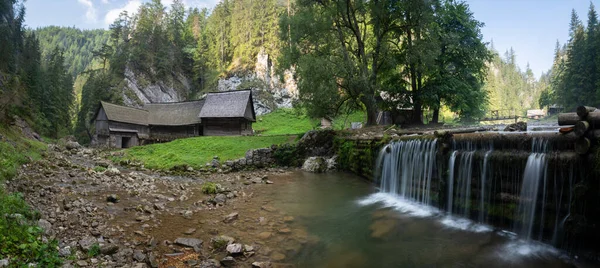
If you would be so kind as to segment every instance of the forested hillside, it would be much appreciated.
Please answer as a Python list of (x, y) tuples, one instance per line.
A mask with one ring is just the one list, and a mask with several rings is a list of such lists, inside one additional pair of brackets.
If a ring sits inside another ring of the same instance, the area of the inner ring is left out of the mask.
[(539, 109), (538, 100), (542, 91), (546, 87), (547, 75), (543, 74), (538, 82), (528, 65), (523, 72), (516, 63), (516, 55), (514, 50), (507, 50), (502, 58), (492, 46), (493, 59), (488, 64), (489, 69), (484, 87), (489, 95), (489, 105), (488, 110), (497, 110), (513, 112), (519, 114), (524, 113), (528, 109)]
[(101, 49), (102, 45), (107, 43), (108, 39), (108, 32), (102, 29), (94, 30), (82, 30), (70, 27), (64, 27), (51, 26), (32, 30), (39, 39), (42, 54), (42, 58), (46, 58), (54, 48), (58, 48), (63, 51), (64, 58), (70, 74), (75, 77), (84, 71), (92, 61), (95, 52)]
[(571, 21), (569, 27), (569, 40), (565, 45), (556, 44), (555, 54), (553, 66), (548, 75), (548, 85), (542, 94), (539, 100), (540, 105), (546, 107), (556, 104), (563, 106), (567, 110), (573, 110), (576, 106), (581, 105), (596, 106), (600, 105), (600, 59), (598, 56), (600, 49), (600, 25), (598, 21), (598, 15), (593, 4), (591, 2), (588, 13), (587, 26), (584, 26), (574, 9), (571, 13)]
[(36, 129), (44, 135), (52, 137), (58, 137), (71, 133), (71, 119), (73, 104), (73, 79), (67, 69), (63, 51), (58, 48), (49, 49), (45, 57), (42, 57), (42, 51), (37, 37), (34, 33), (25, 31), (23, 24), (25, 17), (25, 10), (22, 5), (18, 5), (16, 0), (1, 1), (0, 18), (0, 121), (11, 121), (11, 115), (21, 115), (34, 121)]

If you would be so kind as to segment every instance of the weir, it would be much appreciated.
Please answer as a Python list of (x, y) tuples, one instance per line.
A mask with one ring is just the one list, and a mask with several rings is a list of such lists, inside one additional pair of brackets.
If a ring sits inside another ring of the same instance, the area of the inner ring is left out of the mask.
[(591, 171), (584, 171), (590, 166), (588, 157), (575, 153), (575, 137), (556, 133), (492, 133), (488, 132), (439, 136), (414, 136), (393, 141), (384, 146), (377, 157), (375, 177), (382, 192), (395, 194), (402, 198), (433, 207), (453, 217), (460, 217), (515, 233), (520, 239), (540, 241), (567, 250), (587, 250), (598, 246), (590, 240), (599, 235), (595, 227), (597, 219), (590, 216), (594, 210), (586, 208), (590, 194), (590, 177)]

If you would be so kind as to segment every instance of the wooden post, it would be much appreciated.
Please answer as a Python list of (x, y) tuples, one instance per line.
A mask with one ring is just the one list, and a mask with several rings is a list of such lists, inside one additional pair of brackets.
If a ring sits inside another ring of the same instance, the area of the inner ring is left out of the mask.
[(574, 128), (574, 132), (576, 136), (581, 137), (585, 135), (589, 128), (589, 123), (586, 121), (579, 121), (575, 124)]
[(575, 142), (575, 152), (581, 155), (587, 154), (591, 146), (591, 143), (589, 139), (584, 137), (582, 137)]

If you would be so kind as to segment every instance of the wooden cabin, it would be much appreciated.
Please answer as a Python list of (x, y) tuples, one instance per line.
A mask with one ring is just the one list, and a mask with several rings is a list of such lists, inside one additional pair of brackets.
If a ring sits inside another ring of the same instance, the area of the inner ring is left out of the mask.
[(175, 139), (199, 136), (253, 135), (252, 124), (256, 119), (252, 98), (251, 90), (241, 90), (228, 92), (208, 93), (205, 99), (192, 101), (173, 103), (157, 103), (147, 104), (141, 109), (123, 106), (102, 102), (94, 117), (95, 134), (92, 144), (96, 146), (103, 146), (119, 148), (126, 148), (143, 144), (149, 142), (159, 142), (170, 141)]
[(206, 97), (204, 105), (200, 113), (200, 117), (203, 127), (204, 135), (211, 136), (240, 135), (250, 135), (253, 133), (252, 128), (252, 123), (256, 121), (256, 118), (250, 89), (243, 91), (234, 91), (215, 93), (210, 94)]

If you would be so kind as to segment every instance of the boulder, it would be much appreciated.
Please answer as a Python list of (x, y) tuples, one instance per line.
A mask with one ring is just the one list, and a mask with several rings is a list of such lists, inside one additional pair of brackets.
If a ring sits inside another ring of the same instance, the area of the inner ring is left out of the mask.
[(221, 267), (221, 266), (220, 262), (214, 259), (208, 259), (201, 262), (200, 261), (199, 267), (202, 268), (217, 268)]
[(305, 160), (305, 161), (302, 167), (302, 170), (309, 172), (317, 173), (321, 173), (326, 171), (327, 169), (327, 164), (324, 158), (322, 157), (310, 157)]
[(235, 259), (229, 255), (221, 260), (221, 264), (226, 267), (231, 267), (235, 265)]
[(121, 173), (118, 169), (114, 168), (109, 168), (103, 173), (106, 174), (108, 176), (113, 177), (121, 174)]
[(78, 142), (74, 141), (67, 141), (65, 145), (65, 148), (68, 150), (80, 149), (81, 147), (81, 146)]
[(235, 244), (230, 244), (226, 247), (226, 251), (231, 255), (237, 255), (243, 253), (243, 245), (239, 243), (233, 243)]
[(505, 127), (504, 131), (514, 132), (517, 131), (523, 132), (521, 131), (527, 131), (527, 123), (525, 122), (519, 122), (511, 124), (510, 124)]
[(199, 239), (193, 238), (178, 238), (173, 242), (176, 244), (181, 246), (193, 248), (197, 251), (200, 249), (203, 243), (203, 241)]
[(97, 239), (93, 237), (85, 237), (80, 240), (79, 241), (78, 243), (82, 250), (85, 252), (89, 251), (92, 246), (97, 243)]
[(239, 214), (237, 212), (233, 212), (235, 213), (232, 213), (226, 216), (224, 220), (223, 221), (224, 223), (228, 223), (232, 222), (237, 219), (238, 219)]
[(39, 219), (38, 222), (38, 227), (42, 228), (43, 229), (45, 234), (47, 235), (51, 235), (52, 233), (52, 224), (48, 221), (44, 219)]
[(133, 256), (134, 260), (141, 263), (145, 262), (146, 259), (146, 255), (142, 252), (144, 251), (139, 250), (135, 250)]
[(100, 247), (100, 253), (103, 255), (112, 255), (118, 252), (119, 250), (119, 246), (115, 244), (107, 244)]

